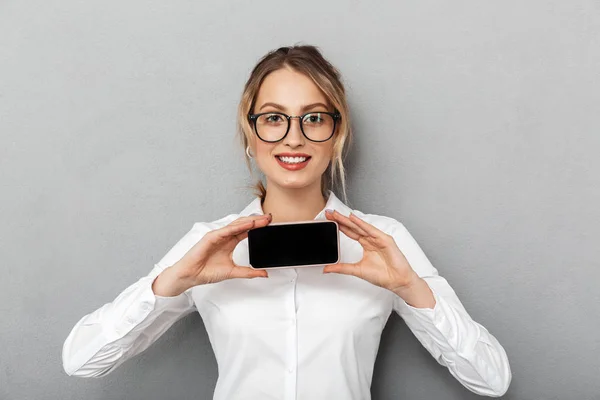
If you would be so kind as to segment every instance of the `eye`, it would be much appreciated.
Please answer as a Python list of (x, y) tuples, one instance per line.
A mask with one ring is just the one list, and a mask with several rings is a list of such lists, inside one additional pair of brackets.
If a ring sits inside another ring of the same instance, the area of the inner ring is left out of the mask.
[(262, 116), (262, 117), (266, 123), (279, 123), (283, 121), (283, 119), (281, 115), (277, 114), (266, 114)]
[(305, 116), (304, 121), (305, 123), (312, 124), (318, 124), (323, 123), (323, 118), (322, 118), (320, 113), (312, 113), (314, 114), (309, 114)]

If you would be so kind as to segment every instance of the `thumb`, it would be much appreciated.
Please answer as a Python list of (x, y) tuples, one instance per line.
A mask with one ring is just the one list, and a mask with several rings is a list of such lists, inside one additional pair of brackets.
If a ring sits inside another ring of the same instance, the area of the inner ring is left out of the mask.
[(266, 270), (256, 270), (250, 267), (246, 266), (238, 266), (236, 265), (231, 273), (231, 278), (252, 278), (261, 277), (268, 278), (268, 274)]
[(350, 275), (354, 275), (356, 276), (358, 268), (357, 269), (357, 264), (353, 263), (338, 263), (334, 264), (326, 265), (323, 270), (323, 273), (338, 273)]

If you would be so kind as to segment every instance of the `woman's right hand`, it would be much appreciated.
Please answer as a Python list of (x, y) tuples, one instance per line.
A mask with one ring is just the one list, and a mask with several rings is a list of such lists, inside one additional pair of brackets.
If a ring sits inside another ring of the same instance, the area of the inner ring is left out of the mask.
[(224, 227), (207, 233), (176, 263), (162, 272), (155, 280), (152, 287), (155, 294), (165, 296), (175, 296), (194, 286), (203, 284), (219, 282), (228, 279), (239, 278), (269, 277), (266, 270), (256, 270), (250, 267), (237, 265), (233, 260), (233, 251), (237, 244), (246, 238), (250, 229), (262, 227), (268, 225), (272, 219), (270, 214), (256, 216), (240, 217)]

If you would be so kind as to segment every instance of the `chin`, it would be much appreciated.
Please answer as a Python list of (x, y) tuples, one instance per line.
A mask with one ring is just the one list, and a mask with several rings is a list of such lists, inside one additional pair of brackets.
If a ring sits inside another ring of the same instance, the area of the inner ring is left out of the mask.
[(279, 183), (280, 186), (286, 188), (295, 189), (299, 189), (304, 187), (309, 186), (309, 182), (307, 182), (303, 180), (285, 180)]
[(273, 177), (269, 180), (274, 184), (282, 188), (295, 189), (299, 189), (310, 186), (314, 181), (316, 179), (309, 179), (305, 177), (289, 177), (278, 175), (277, 177)]

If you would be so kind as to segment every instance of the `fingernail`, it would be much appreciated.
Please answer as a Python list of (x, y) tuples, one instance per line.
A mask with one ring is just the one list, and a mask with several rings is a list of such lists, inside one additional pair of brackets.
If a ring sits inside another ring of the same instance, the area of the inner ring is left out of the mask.
[(333, 210), (331, 209), (326, 209), (325, 212), (332, 213), (333, 213)]

